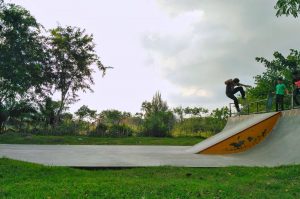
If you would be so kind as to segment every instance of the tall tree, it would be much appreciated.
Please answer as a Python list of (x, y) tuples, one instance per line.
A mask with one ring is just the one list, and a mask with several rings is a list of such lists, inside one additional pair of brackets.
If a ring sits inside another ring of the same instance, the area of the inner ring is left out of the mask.
[(147, 117), (147, 116), (157, 112), (164, 112), (168, 110), (168, 106), (166, 102), (162, 100), (161, 94), (158, 92), (157, 91), (153, 97), (151, 102), (145, 101), (142, 104), (142, 108), (141, 108), (144, 112), (145, 117)]
[(146, 101), (142, 103), (142, 111), (144, 111), (144, 131), (145, 135), (150, 136), (163, 137), (168, 135), (166, 134), (170, 131), (174, 124), (175, 118), (172, 112), (173, 111), (170, 111), (168, 107), (167, 102), (163, 101), (161, 95), (158, 91), (153, 97), (151, 102)]
[(1, 1), (0, 4), (0, 29), (1, 27), (0, 36), (0, 103), (6, 103), (7, 100), (11, 101), (17, 98), (20, 99), (29, 98), (34, 99), (35, 94), (41, 94), (43, 90), (43, 86), (47, 85), (47, 78), (45, 78), (44, 73), (47, 68), (47, 57), (45, 41), (41, 35), (42, 27), (30, 13), (28, 10), (14, 4), (6, 4)]
[(55, 90), (60, 92), (60, 107), (56, 116), (56, 121), (60, 118), (62, 111), (66, 105), (71, 104), (78, 100), (78, 91), (93, 91), (90, 85), (94, 84), (92, 73), (94, 72), (91, 66), (95, 63), (99, 70), (105, 72), (105, 68), (102, 64), (99, 58), (95, 52), (95, 45), (93, 41), (93, 36), (85, 33), (85, 31), (79, 28), (67, 26), (66, 28), (60, 27), (51, 30), (51, 35), (49, 39), (49, 43), (51, 47), (51, 60), (52, 70), (50, 74), (54, 80)]
[(29, 101), (36, 101), (40, 96), (44, 96), (49, 90), (49, 82), (45, 75), (45, 71), (49, 69), (49, 66), (47, 60), (47, 48), (44, 37), (42, 35), (42, 27), (30, 13), (29, 11), (20, 6), (13, 4), (7, 4), (1, 0), (0, 3), (0, 119), (0, 124), (3, 128), (3, 124), (10, 118), (14, 118), (19, 117), (22, 113), (23, 110), (25, 114), (31, 111), (32, 113), (31, 105), (27, 106)]

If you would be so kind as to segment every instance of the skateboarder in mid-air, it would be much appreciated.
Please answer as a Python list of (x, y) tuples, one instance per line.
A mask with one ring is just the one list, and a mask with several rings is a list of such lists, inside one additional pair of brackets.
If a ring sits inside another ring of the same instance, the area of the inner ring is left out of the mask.
[(226, 96), (233, 100), (236, 108), (237, 112), (240, 112), (239, 104), (238, 99), (233, 95), (236, 94), (238, 92), (240, 92), (243, 100), (244, 98), (245, 100), (245, 92), (243, 88), (244, 87), (252, 87), (248, 85), (241, 84), (239, 79), (237, 78), (233, 79), (230, 79), (226, 81), (225, 80), (226, 90)]

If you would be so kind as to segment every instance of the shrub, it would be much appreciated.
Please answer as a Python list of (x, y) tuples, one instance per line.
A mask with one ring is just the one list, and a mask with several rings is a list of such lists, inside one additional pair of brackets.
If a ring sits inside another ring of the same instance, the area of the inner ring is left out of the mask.
[(120, 125), (116, 124), (109, 126), (104, 125), (106, 124), (99, 123), (96, 128), (96, 129), (88, 133), (89, 136), (109, 137), (123, 137), (132, 136), (133, 134), (133, 130), (129, 127), (125, 125)]

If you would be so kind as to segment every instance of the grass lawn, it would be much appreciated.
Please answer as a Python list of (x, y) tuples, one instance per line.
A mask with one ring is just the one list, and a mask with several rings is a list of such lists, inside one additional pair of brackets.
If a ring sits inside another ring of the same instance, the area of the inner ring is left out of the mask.
[(240, 167), (218, 168), (185, 168), (163, 167), (143, 168), (121, 169), (112, 169), (94, 170), (92, 171), (58, 167), (49, 167), (6, 159), (0, 159), (0, 198), (85, 198), (127, 198), (131, 199), (138, 198), (169, 198), (179, 199), (188, 198), (269, 198), (300, 198), (300, 166), (290, 166), (274, 168), (250, 168)]
[(113, 138), (90, 137), (86, 136), (50, 136), (42, 135), (44, 136), (30, 135), (25, 135), (14, 133), (10, 133), (8, 134), (0, 134), (0, 144), (59, 144), (82, 145), (173, 145), (186, 146), (193, 145), (203, 140), (203, 138), (188, 137), (168, 138), (141, 137), (135, 137)]

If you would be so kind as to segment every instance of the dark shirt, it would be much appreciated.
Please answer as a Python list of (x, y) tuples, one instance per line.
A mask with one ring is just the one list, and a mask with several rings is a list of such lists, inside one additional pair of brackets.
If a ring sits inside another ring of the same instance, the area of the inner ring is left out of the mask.
[(226, 94), (231, 94), (233, 91), (235, 86), (233, 82), (232, 81), (228, 81), (230, 82), (227, 82), (226, 87)]

